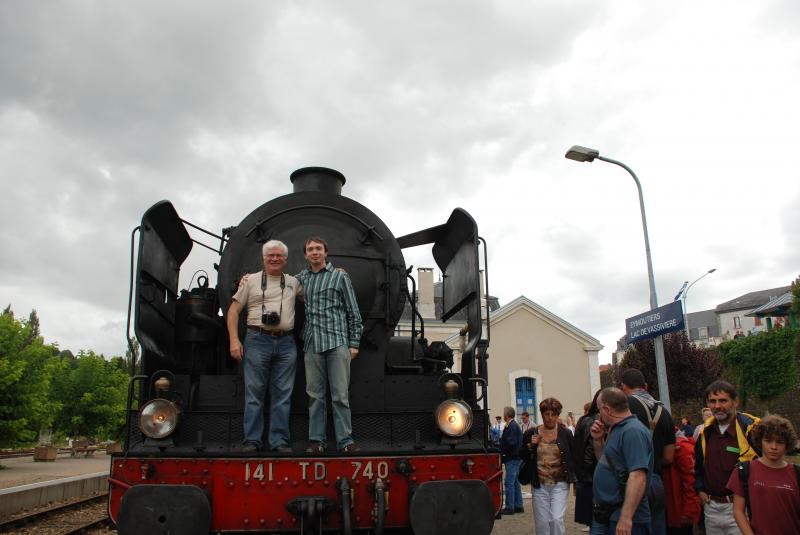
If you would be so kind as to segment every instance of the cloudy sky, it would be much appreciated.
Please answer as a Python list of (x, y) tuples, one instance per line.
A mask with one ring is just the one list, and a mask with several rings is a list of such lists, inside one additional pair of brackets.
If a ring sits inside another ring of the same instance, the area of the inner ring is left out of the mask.
[[(624, 333), (624, 319), (649, 308), (649, 296), (638, 198), (634, 183), (623, 169), (603, 162), (577, 163), (563, 157), (573, 143), (592, 147), (633, 167), (643, 184), (659, 302), (670, 301), (684, 280), (718, 269), (691, 289), (688, 311), (707, 309), (746, 292), (786, 285), (800, 274), (800, 176), (794, 156), (800, 145), (800, 4), (796, 0), (749, 2), (517, 1), (296, 2), (108, 1), (37, 2), (6, 0), (0, 3), (0, 298), (22, 317), (37, 309), (46, 339), (66, 349), (92, 348), (109, 356), (124, 352), (130, 234), (150, 204), (169, 198), (184, 218), (214, 230), (236, 224), (261, 203), (291, 190), (287, 175), (299, 167), (323, 164), (348, 176), (344, 193), (373, 209), (397, 236), (443, 222), (456, 205), (471, 211), (490, 246), (490, 289), (504, 304), (523, 294), (601, 340), (601, 361), (608, 361), (616, 339)], [(212, 255), (200, 251), (190, 265), (210, 269)], [(408, 265), (432, 264), (416, 249), (405, 258)]]

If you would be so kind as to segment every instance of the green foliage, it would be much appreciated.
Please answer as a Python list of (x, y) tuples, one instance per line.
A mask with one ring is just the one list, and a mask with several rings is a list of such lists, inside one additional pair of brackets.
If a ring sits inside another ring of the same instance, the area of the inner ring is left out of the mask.
[(71, 436), (90, 436), (115, 439), (120, 438), (124, 424), (128, 374), (119, 367), (120, 356), (110, 362), (91, 351), (81, 351), (74, 360), (62, 359), (60, 366), (59, 373), (53, 382), (53, 394), (62, 401), (62, 407), (56, 418), (56, 427)]
[(35, 441), (40, 430), (53, 426), (55, 433), (61, 436), (81, 436), (116, 439), (120, 438), (124, 424), (129, 364), (124, 357), (116, 357), (109, 361), (91, 351), (81, 351), (77, 357), (69, 350), (61, 351), (54, 345), (45, 345), (41, 336), (38, 316), (32, 311), (27, 321), (17, 320), (9, 305), (0, 316), (0, 447), (28, 445)]
[[(664, 355), (671, 401), (684, 402), (703, 398), (705, 387), (718, 378), (722, 368), (722, 363), (716, 348), (701, 348), (689, 343), (683, 330), (663, 336)], [(618, 368), (618, 374), (628, 368), (635, 368), (641, 370), (648, 384), (648, 388), (655, 398), (660, 399), (655, 361), (654, 341), (650, 339), (635, 344), (627, 350)], [(615, 377), (615, 382), (619, 383), (619, 377)]]
[(743, 403), (751, 394), (766, 401), (776, 398), (793, 386), (797, 368), (796, 341), (799, 332), (794, 329), (784, 328), (769, 331), (724, 342), (718, 347), (725, 366), (738, 380)]
[(616, 367), (612, 366), (607, 369), (600, 371), (600, 384), (601, 388), (605, 388), (615, 386), (614, 380), (615, 374), (615, 368)]
[(39, 430), (50, 425), (59, 404), (50, 399), (49, 390), (57, 348), (51, 345), (45, 345), (39, 334), (38, 319), (33, 311), (28, 322), (16, 320), (9, 306), (0, 316), (0, 447), (16, 446), (34, 441)]

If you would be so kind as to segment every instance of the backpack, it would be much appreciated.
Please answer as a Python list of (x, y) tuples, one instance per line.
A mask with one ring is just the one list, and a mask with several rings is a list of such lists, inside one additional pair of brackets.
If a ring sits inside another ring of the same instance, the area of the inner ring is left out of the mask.
[(655, 414), (653, 414), (649, 406), (642, 400), (638, 397), (634, 395), (629, 397), (631, 397), (637, 400), (644, 408), (647, 415), (648, 421), (648, 426), (650, 430), (651, 440), (654, 434), (654, 431), (659, 421), (664, 409), (663, 404), (659, 401), (655, 399)]
[[(743, 496), (745, 500), (745, 509), (749, 519), (751, 516), (751, 512), (749, 498), (749, 491), (748, 486), (750, 470), (750, 461), (744, 461), (737, 464), (737, 468), (739, 479), (742, 485), (743, 491)], [(799, 490), (800, 491), (800, 465), (790, 463), (794, 468)]]

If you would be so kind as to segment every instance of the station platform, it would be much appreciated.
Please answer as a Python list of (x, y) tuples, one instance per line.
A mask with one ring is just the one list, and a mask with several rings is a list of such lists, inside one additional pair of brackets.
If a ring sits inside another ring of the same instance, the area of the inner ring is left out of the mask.
[(61, 456), (50, 462), (35, 462), (32, 456), (3, 459), (0, 462), (5, 468), (0, 470), (0, 490), (13, 487), (102, 472), (108, 473), (110, 469), (111, 456), (99, 451), (92, 456), (88, 457), (79, 456), (75, 457)]

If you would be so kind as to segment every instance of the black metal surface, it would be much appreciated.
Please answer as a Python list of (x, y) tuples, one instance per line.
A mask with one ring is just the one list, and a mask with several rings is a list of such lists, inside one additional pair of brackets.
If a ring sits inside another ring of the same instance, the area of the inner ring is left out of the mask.
[(195, 535), (201, 533), (208, 533), (211, 527), (211, 507), (207, 496), (199, 487), (191, 485), (154, 485), (143, 484), (133, 486), (123, 495), (118, 516), (117, 527), (119, 535)]
[(307, 535), (322, 535), (322, 520), (336, 509), (336, 502), (323, 496), (304, 496), (290, 501), (286, 505), (286, 510), (300, 519), (300, 533)]
[[(143, 363), (147, 355), (154, 368), (162, 367), (162, 362), (174, 362), (174, 346), (175, 302), (177, 295), (179, 268), (188, 255), (192, 247), (191, 239), (171, 203), (163, 200), (149, 209), (142, 218), (136, 281), (135, 331), (143, 352)], [(153, 371), (143, 368), (143, 372)], [(158, 358), (161, 362), (155, 362)]]
[(489, 489), (484, 482), (476, 480), (464, 480), (462, 481), (438, 481), (426, 482), (417, 487), (410, 504), (410, 523), (416, 535), (437, 535), (446, 533), (464, 535), (488, 535), (492, 531), (494, 520), (494, 508)]

